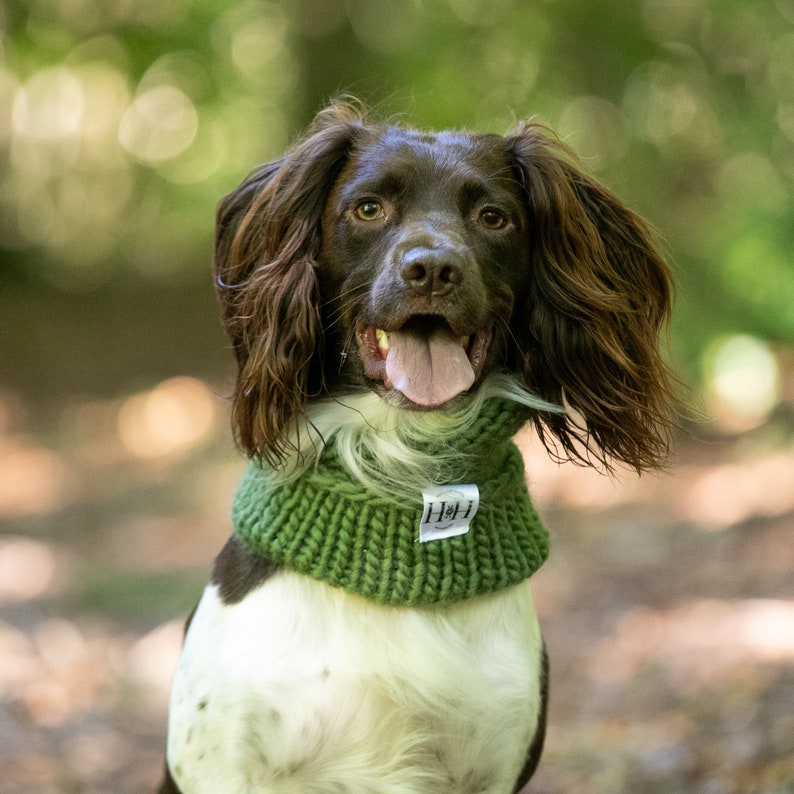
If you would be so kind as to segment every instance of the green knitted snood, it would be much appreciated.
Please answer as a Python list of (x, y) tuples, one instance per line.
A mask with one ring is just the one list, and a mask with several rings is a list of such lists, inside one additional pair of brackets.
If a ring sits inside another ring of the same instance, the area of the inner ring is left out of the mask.
[(463, 483), (475, 483), (479, 489), (479, 509), (465, 534), (420, 543), (419, 525), (425, 515), (422, 505), (401, 506), (363, 488), (340, 463), (332, 444), (324, 449), (317, 463), (292, 482), (271, 486), (259, 463), (250, 463), (236, 495), (233, 510), (234, 533), (256, 552), (281, 565), (379, 603), (397, 605), (449, 604), (500, 590), (527, 579), (544, 563), (548, 553), (548, 535), (530, 501), (521, 454), (511, 439), (528, 418), (529, 410), (508, 400), (493, 398), (487, 400), (474, 423), (450, 443), (470, 454), (471, 466)]

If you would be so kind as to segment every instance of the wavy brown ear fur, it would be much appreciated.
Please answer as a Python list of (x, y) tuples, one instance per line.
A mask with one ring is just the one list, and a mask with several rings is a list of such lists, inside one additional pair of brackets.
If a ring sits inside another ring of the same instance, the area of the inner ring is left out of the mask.
[(259, 457), (274, 465), (282, 461), (290, 445), (290, 430), (304, 410), (308, 395), (318, 390), (323, 380), (321, 351), (323, 344), (315, 260), (320, 247), (322, 214), (325, 200), (354, 140), (364, 131), (363, 117), (354, 107), (334, 104), (317, 115), (306, 137), (282, 158), (257, 169), (239, 187), (220, 202), (216, 219), (215, 269), (223, 320), (233, 343), (238, 363), (238, 375), (233, 401), (233, 423), (238, 444), (249, 455)]
[(526, 122), (507, 141), (527, 196), (531, 245), (531, 283), (524, 328), (516, 334), (524, 357), (524, 374), (528, 384), (544, 399), (574, 409), (567, 415), (540, 414), (535, 420), (536, 429), (550, 453), (589, 464), (600, 463), (610, 469), (613, 461), (621, 461), (639, 471), (660, 466), (670, 451), (672, 393), (670, 376), (659, 349), (660, 330), (670, 318), (672, 281), (670, 271), (655, 247), (652, 233), (644, 221), (577, 166), (573, 154), (540, 124)]

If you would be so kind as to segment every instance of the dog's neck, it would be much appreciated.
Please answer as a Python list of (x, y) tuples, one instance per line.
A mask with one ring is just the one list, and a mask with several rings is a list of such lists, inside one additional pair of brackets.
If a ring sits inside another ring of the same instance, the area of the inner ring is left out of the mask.
[(447, 452), (450, 445), (459, 448), (471, 465), (457, 483), (440, 482), (435, 485), (475, 484), (479, 492), (479, 509), (465, 533), (420, 543), (420, 525), (437, 507), (419, 504), (400, 505), (363, 487), (341, 462), (333, 442), (322, 451), (315, 465), (291, 481), (274, 484), (260, 465), (252, 461), (237, 492), (233, 513), (235, 533), (255, 552), (279, 564), (377, 602), (399, 605), (447, 604), (501, 590), (529, 578), (545, 560), (548, 552), (548, 535), (530, 501), (521, 454), (511, 439), (528, 418), (528, 408), (500, 397), (486, 400), (476, 418), (457, 438), (442, 440)]

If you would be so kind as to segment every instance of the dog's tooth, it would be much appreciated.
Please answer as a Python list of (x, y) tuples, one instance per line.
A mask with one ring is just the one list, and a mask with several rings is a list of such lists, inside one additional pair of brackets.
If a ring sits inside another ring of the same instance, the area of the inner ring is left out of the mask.
[(462, 347), (467, 348), (469, 344), (470, 339), (470, 335), (463, 335), (458, 337), (458, 341), (461, 346)]
[(385, 353), (389, 351), (389, 341), (387, 332), (380, 329), (376, 329), (375, 334), (376, 339), (380, 350)]

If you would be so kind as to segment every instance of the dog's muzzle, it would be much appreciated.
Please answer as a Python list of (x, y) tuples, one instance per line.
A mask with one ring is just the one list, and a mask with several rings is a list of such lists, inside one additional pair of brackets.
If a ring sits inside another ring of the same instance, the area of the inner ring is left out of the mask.
[(414, 315), (396, 330), (387, 331), (365, 322), (358, 323), (356, 336), (366, 374), (370, 378), (382, 381), (386, 389), (397, 391), (415, 405), (430, 408), (441, 406), (472, 387), (481, 374), (492, 335), (491, 329), (479, 330), (472, 333), (457, 333), (443, 317), (430, 315)]

